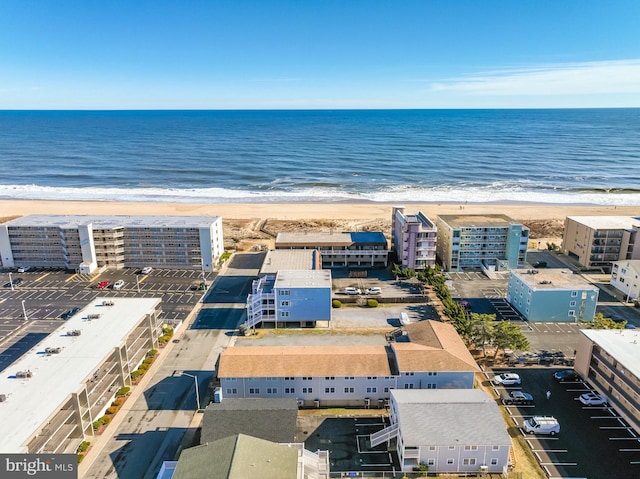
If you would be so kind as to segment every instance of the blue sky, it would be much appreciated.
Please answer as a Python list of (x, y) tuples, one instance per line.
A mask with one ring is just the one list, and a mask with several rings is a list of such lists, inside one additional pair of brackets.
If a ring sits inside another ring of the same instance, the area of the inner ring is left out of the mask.
[(640, 0), (566, 0), (405, 0), (369, 1), (346, 0), (124, 1), (58, 1), (1, 0), (0, 5), (0, 109), (95, 109), (436, 108), (600, 107), (640, 107)]

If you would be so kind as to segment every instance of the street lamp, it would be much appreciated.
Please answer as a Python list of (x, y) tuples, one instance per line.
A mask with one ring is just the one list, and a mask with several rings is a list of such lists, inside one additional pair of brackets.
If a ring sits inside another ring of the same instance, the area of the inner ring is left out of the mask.
[(25, 307), (25, 300), (22, 300), (21, 303), (22, 303), (22, 307), (25, 321), (29, 320), (28, 319)]
[(11, 290), (14, 291), (14, 289), (12, 279), (12, 273), (10, 272), (8, 273), (9, 277), (9, 282)]
[(136, 278), (137, 292), (140, 293), (139, 276), (140, 275), (136, 274)]
[(206, 290), (206, 279), (204, 265), (204, 261), (202, 257), (201, 260), (201, 265), (203, 284), (203, 289)]
[(181, 375), (186, 376), (192, 377), (194, 380), (196, 397), (197, 407), (196, 405), (196, 409), (197, 411), (200, 407), (199, 387), (198, 384), (197, 377), (196, 375), (192, 375), (188, 373), (182, 372)]

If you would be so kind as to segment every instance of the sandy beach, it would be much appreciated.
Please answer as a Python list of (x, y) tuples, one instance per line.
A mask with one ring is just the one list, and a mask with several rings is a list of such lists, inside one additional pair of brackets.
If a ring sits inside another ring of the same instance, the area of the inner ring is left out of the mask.
[[(335, 230), (381, 230), (389, 234), (391, 219), (391, 203), (232, 203), (199, 204), (147, 202), (143, 203), (71, 201), (19, 200), (0, 200), (0, 220), (31, 214), (103, 214), (126, 215), (208, 215), (223, 216), (225, 247), (246, 250), (259, 243), (271, 248), (273, 236), (282, 231), (305, 230), (324, 231)], [(532, 239), (558, 242), (561, 237), (564, 218), (571, 215), (640, 215), (640, 208), (634, 207), (587, 205), (511, 204), (483, 204), (405, 203), (406, 211), (410, 213), (421, 211), (433, 220), (439, 215), (450, 214), (504, 214), (530, 227)]]

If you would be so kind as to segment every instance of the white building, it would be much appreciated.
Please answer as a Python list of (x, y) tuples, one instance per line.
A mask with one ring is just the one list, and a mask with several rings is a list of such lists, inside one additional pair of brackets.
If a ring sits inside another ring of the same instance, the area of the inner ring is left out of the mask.
[(398, 264), (404, 267), (417, 270), (435, 266), (436, 262), (436, 251), (437, 229), (434, 223), (425, 215), (420, 211), (415, 215), (404, 214), (405, 207), (393, 207), (392, 212), (392, 249), (396, 254)]
[(609, 402), (622, 417), (640, 434), (640, 330), (600, 330), (582, 329), (579, 336), (575, 364), (575, 370), (593, 386), (599, 392), (608, 398)]
[(624, 294), (629, 299), (640, 299), (640, 260), (613, 261), (612, 266), (610, 284)]
[(511, 442), (496, 401), (480, 389), (448, 389), (444, 390), (391, 390), (390, 426), (371, 435), (371, 447), (396, 439), (396, 450), (403, 471), (410, 471), (421, 464), (428, 466), (428, 473), (448, 474), (501, 473), (506, 472), (510, 456)]
[(214, 216), (147, 216), (67, 215), (30, 215), (0, 224), (0, 259), (3, 267), (30, 266), (64, 268), (76, 270), (82, 273), (92, 273), (97, 267), (120, 268), (137, 268), (149, 266), (163, 268), (200, 269), (212, 271), (223, 251), (222, 218)]
[(5, 370), (0, 378), (0, 422), (2, 429), (0, 436), (0, 452), (41, 454), (50, 453), (74, 453), (85, 437), (93, 435), (92, 423), (103, 415), (119, 388), (131, 384), (130, 375), (144, 359), (147, 352), (158, 347), (158, 337), (161, 332), (159, 298), (97, 298)]

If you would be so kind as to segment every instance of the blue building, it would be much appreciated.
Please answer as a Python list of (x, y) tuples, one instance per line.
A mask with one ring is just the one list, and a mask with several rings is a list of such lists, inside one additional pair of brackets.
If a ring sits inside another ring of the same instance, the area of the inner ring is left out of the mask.
[(283, 327), (289, 325), (304, 327), (315, 327), (318, 321), (328, 322), (331, 318), (331, 303), (332, 299), (331, 274), (329, 270), (280, 270), (275, 274), (268, 274), (254, 281), (252, 287), (252, 292), (247, 299), (247, 319), (246, 326), (250, 328), (262, 324), (271, 324), (275, 327)]
[(599, 289), (580, 276), (567, 269), (525, 270), (510, 270), (506, 299), (526, 320), (540, 322), (573, 322), (581, 320), (592, 321), (595, 315)]

